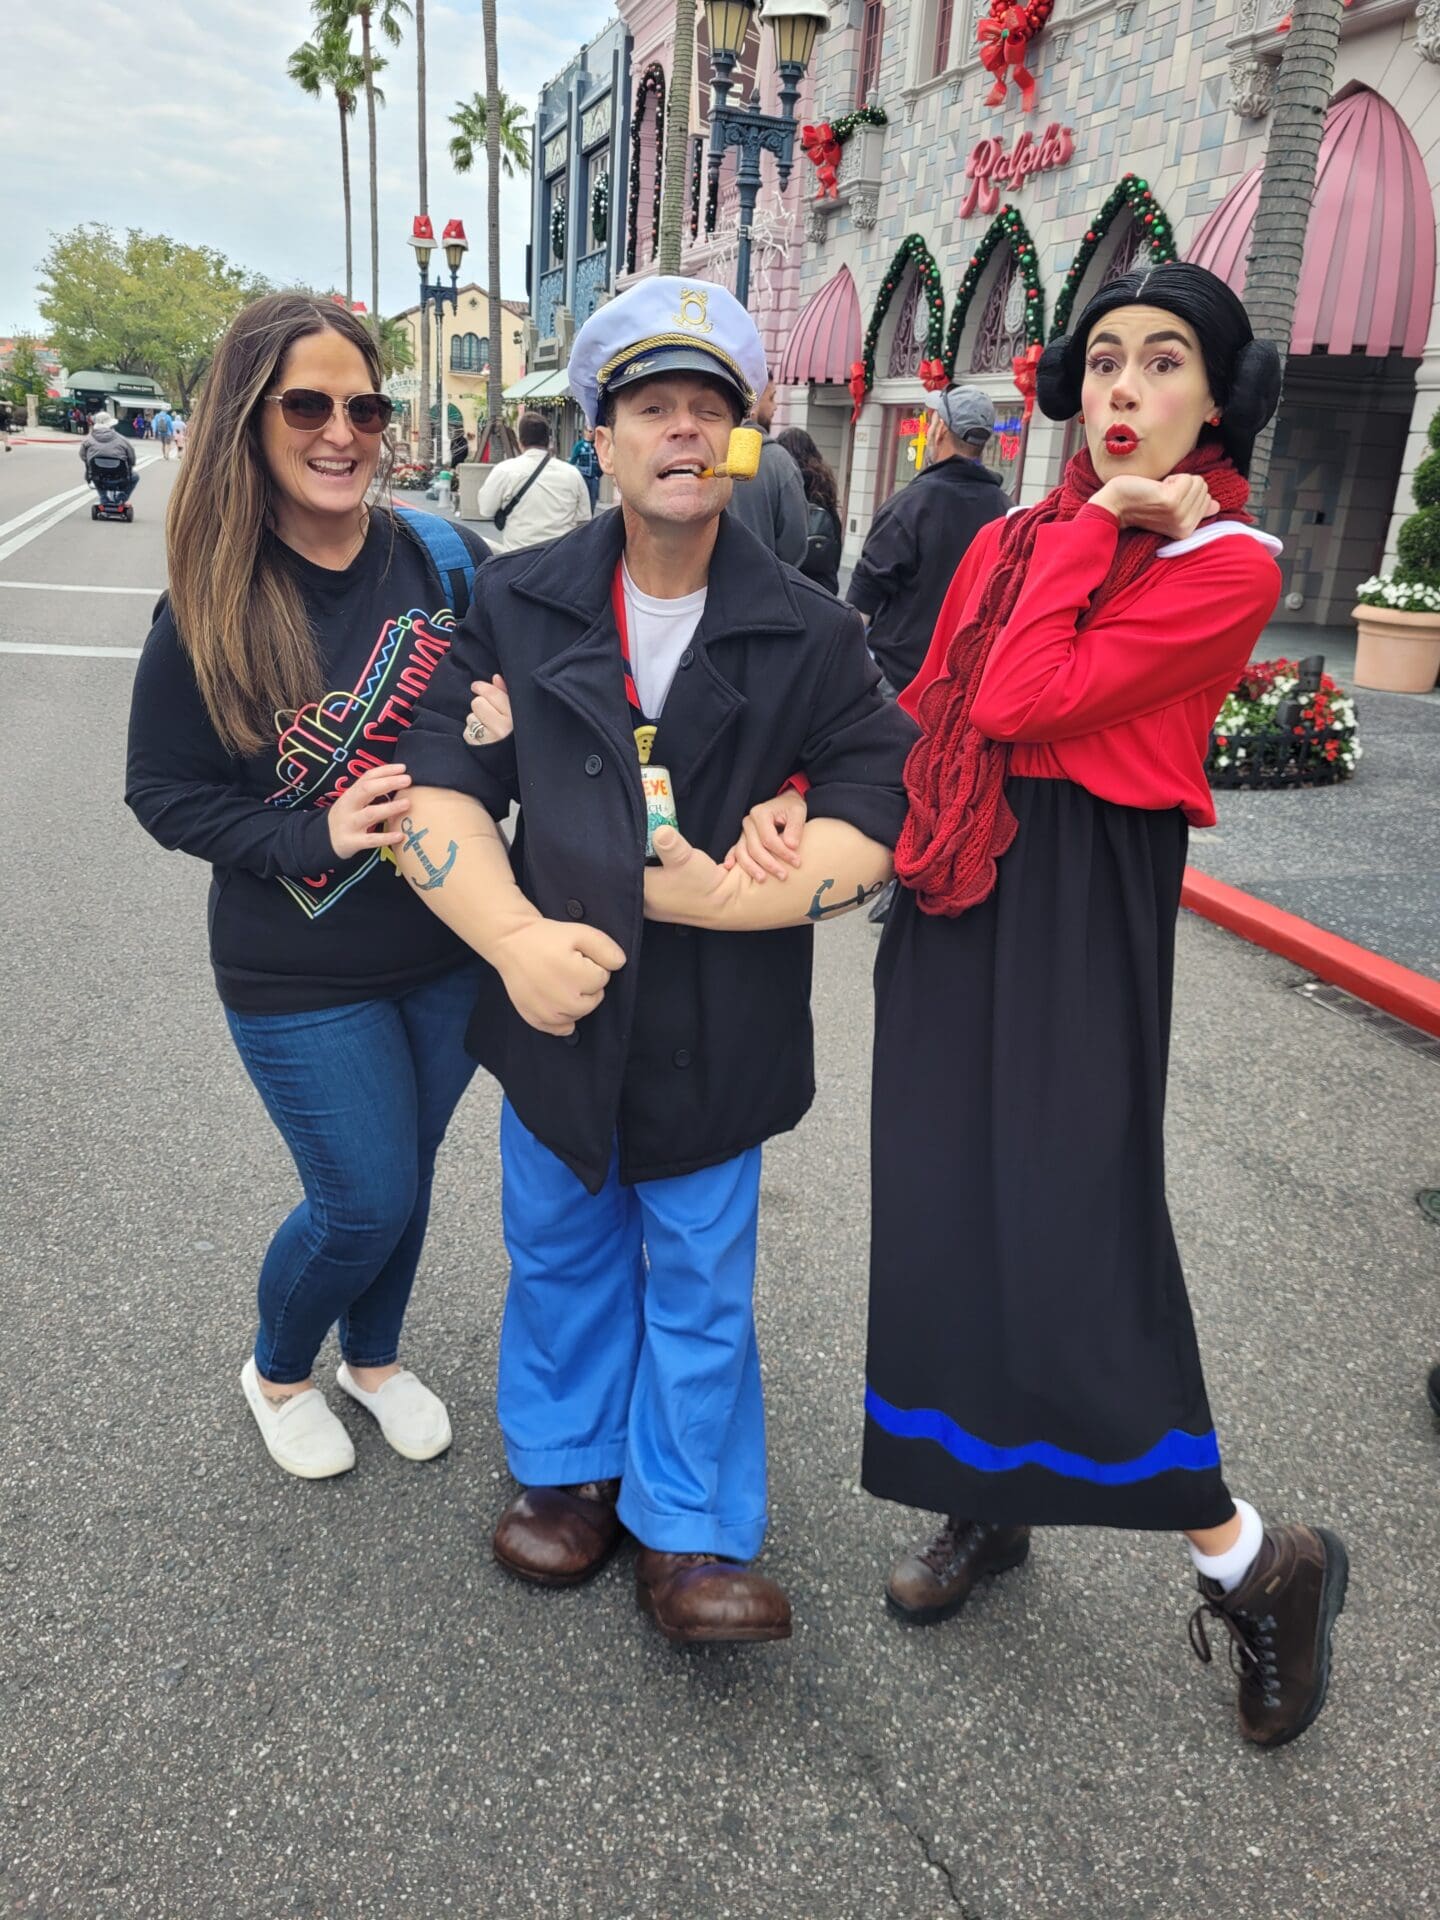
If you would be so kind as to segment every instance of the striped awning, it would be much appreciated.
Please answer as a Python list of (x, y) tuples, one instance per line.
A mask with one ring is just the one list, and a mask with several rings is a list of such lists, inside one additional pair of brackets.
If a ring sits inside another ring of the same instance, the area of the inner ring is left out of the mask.
[(848, 268), (842, 265), (834, 276), (811, 298), (796, 320), (775, 378), (779, 385), (846, 383), (852, 363), (861, 356), (862, 334), (860, 307), (855, 285)]
[[(1307, 230), (1290, 352), (1383, 356), (1394, 350), (1418, 358), (1424, 349), (1435, 289), (1436, 225), (1424, 161), (1412, 135), (1394, 108), (1376, 93), (1362, 88), (1339, 99), (1328, 111), (1321, 143), (1316, 190)], [(1243, 295), (1247, 256), (1260, 194), (1262, 168), (1256, 167), (1230, 193), (1207, 221), (1187, 257), (1217, 274)]]

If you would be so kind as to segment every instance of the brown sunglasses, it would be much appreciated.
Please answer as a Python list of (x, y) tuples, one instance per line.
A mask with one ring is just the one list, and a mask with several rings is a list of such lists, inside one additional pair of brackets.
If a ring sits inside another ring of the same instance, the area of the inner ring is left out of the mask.
[(373, 392), (354, 395), (340, 401), (323, 391), (294, 386), (276, 394), (267, 395), (264, 399), (278, 405), (286, 425), (298, 431), (307, 432), (319, 431), (330, 423), (337, 405), (343, 408), (352, 426), (359, 432), (371, 435), (380, 433), (389, 425), (395, 405), (388, 396)]

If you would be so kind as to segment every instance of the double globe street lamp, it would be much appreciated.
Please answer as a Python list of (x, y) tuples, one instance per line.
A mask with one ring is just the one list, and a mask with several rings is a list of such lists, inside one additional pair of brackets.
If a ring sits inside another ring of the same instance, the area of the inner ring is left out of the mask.
[(713, 75), (708, 171), (712, 194), (716, 192), (725, 154), (731, 146), (738, 150), (736, 181), (740, 195), (735, 293), (742, 305), (748, 304), (753, 213), (762, 181), (760, 155), (767, 150), (775, 157), (780, 190), (784, 192), (792, 172), (796, 135), (795, 107), (817, 36), (829, 26), (829, 10), (824, 0), (763, 0), (758, 15), (772, 30), (776, 64), (780, 79), (780, 115), (770, 115), (760, 110), (758, 86), (745, 106), (728, 104), (736, 63), (745, 50), (758, 0), (705, 0)]
[[(441, 242), (450, 271), (450, 284), (448, 289), (440, 278), (432, 283), (428, 279), (429, 262), (436, 245), (432, 223), (428, 215), (418, 214), (414, 218), (410, 243), (415, 250), (420, 274), (420, 326), (425, 327), (427, 306), (433, 304), (435, 311), (435, 405), (430, 464), (440, 466), (443, 446), (443, 314), (447, 300), (453, 313), (458, 314), (458, 273), (468, 246), (462, 220), (452, 219), (444, 226)], [(427, 398), (421, 394), (422, 407)]]

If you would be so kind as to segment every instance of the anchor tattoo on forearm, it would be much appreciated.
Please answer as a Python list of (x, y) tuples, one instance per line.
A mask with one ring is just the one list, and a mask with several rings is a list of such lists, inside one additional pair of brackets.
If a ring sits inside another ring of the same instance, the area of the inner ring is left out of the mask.
[(457, 857), (458, 847), (453, 840), (449, 842), (448, 853), (443, 866), (437, 867), (420, 844), (430, 830), (414, 828), (412, 819), (407, 816), (401, 820), (401, 827), (406, 836), (401, 850), (413, 853), (429, 877), (422, 884), (409, 875), (410, 883), (416, 890), (425, 891), (441, 888)]
[(884, 889), (885, 882), (878, 882), (869, 888), (857, 884), (853, 898), (847, 896), (831, 902), (822, 904), (823, 895), (835, 886), (834, 878), (827, 878), (818, 887), (806, 912), (806, 917), (815, 923), (830, 916), (855, 909), (878, 896)]

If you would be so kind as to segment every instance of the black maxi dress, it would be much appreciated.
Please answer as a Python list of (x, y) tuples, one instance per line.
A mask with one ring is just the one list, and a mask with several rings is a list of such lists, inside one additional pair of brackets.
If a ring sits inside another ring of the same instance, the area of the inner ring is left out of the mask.
[(978, 1521), (1190, 1530), (1221, 1525), (1232, 1516), (1164, 1190), (1163, 1132), (1175, 927), (1189, 829), (1180, 808), (1154, 812), (1100, 800), (1069, 780), (1011, 776), (1006, 794), (1019, 826), (989, 899), (956, 918), (930, 917), (899, 887), (877, 958), (872, 1125), (872, 1258), (863, 1483), (873, 1495)]

